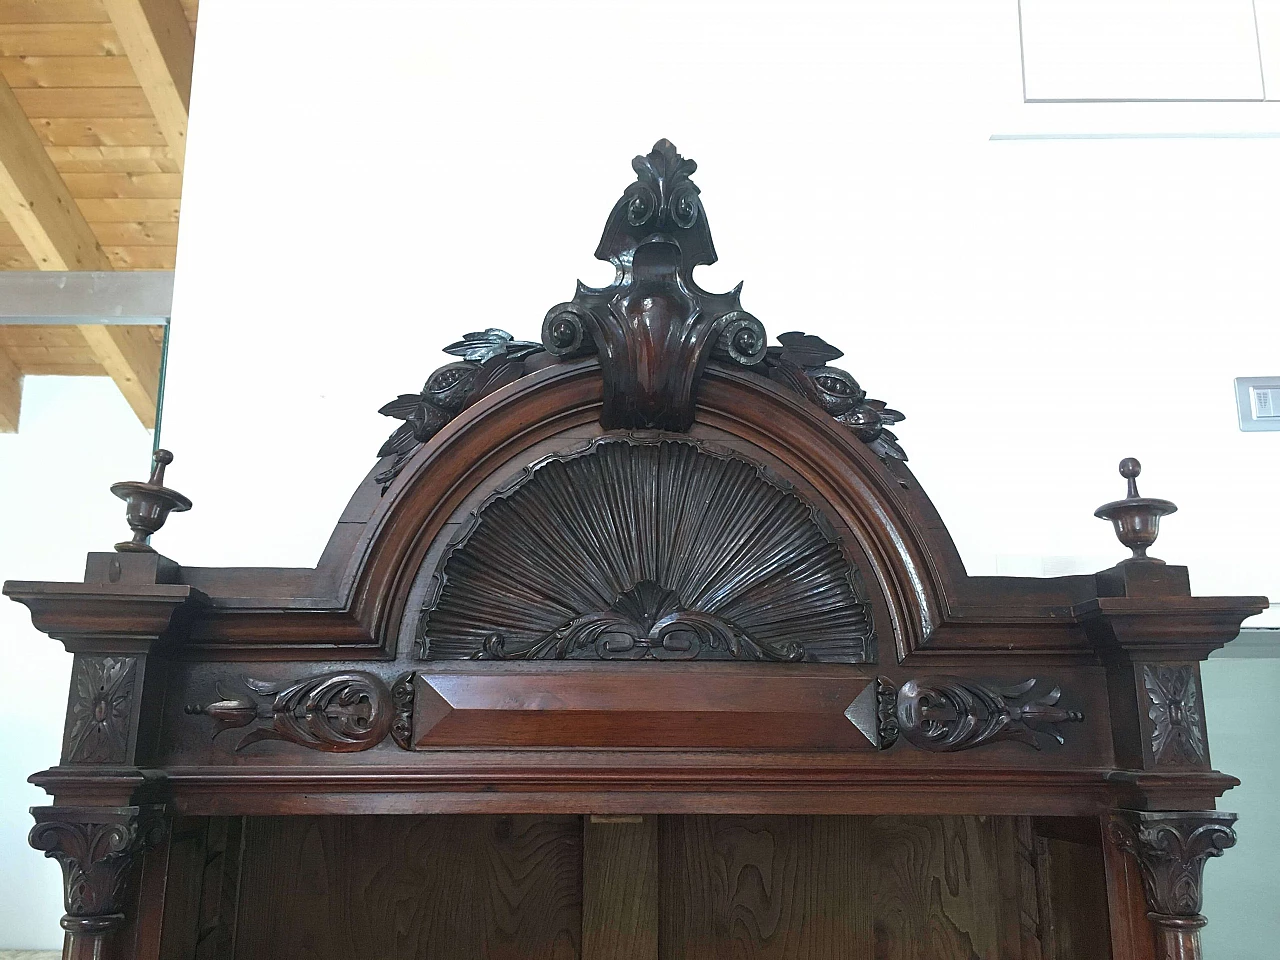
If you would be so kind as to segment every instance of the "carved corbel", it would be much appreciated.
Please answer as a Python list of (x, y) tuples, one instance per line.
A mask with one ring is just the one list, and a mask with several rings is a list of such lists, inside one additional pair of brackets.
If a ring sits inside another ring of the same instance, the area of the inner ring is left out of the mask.
[(28, 835), (31, 846), (58, 861), (63, 871), (65, 914), (60, 923), (73, 940), (70, 956), (99, 956), (100, 941), (124, 924), (130, 886), (143, 853), (162, 842), (168, 829), (162, 806), (130, 806), (110, 808), (67, 807), (36, 807), (31, 810), (37, 822)]
[(1142, 877), (1149, 918), (1154, 926), (1162, 960), (1201, 960), (1199, 931), (1207, 921), (1201, 913), (1203, 870), (1207, 858), (1220, 856), (1237, 841), (1233, 827), (1237, 814), (1212, 811), (1154, 812), (1138, 811), (1119, 811), (1111, 818), (1110, 829), (1113, 842), (1136, 859)]

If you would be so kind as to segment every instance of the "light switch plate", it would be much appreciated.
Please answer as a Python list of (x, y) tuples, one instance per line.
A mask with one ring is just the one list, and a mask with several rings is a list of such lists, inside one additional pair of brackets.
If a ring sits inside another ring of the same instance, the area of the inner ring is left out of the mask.
[(1280, 375), (1271, 377), (1242, 377), (1234, 379), (1240, 429), (1247, 432), (1260, 431), (1280, 431)]

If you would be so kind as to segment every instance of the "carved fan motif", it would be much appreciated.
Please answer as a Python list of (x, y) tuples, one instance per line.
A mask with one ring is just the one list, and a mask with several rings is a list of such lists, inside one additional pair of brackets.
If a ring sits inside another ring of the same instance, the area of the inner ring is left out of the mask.
[(482, 507), (471, 531), (449, 551), (421, 624), (424, 659), (745, 659), (865, 662), (875, 659), (871, 605), (861, 593), (859, 576), (818, 514), (800, 498), (743, 460), (709, 453), (690, 441), (641, 441), (629, 438), (598, 441), (585, 453), (544, 461)]

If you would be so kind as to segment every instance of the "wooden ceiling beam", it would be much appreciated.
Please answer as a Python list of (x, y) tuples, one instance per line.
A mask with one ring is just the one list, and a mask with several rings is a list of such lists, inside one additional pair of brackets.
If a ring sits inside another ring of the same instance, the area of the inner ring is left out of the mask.
[[(0, 76), (0, 211), (41, 270), (112, 270), (112, 264), (57, 171), (8, 84)], [(119, 325), (89, 324), (78, 327), (97, 359), (116, 384), (146, 428), (154, 428), (162, 349), (143, 330)]]
[(9, 357), (6, 351), (0, 348), (0, 433), (16, 433), (18, 429), (21, 403), (23, 374)]
[(0, 210), (41, 270), (110, 270), (111, 265), (7, 82), (0, 76)]
[(194, 57), (194, 37), (180, 0), (103, 0), (106, 10), (180, 171), (184, 165), (192, 69)]

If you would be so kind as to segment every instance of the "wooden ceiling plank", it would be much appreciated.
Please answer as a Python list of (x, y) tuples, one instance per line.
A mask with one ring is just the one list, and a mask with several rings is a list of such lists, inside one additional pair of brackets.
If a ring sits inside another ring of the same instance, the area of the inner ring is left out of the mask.
[(194, 47), (194, 37), (180, 0), (103, 0), (104, 5), (127, 53), (156, 120), (181, 170), (184, 164)]
[(0, 24), (75, 23), (107, 22), (108, 18), (100, 0), (0, 0)]
[(95, 222), (177, 222), (179, 218), (180, 203), (178, 199), (96, 198), (87, 198), (74, 200), (87, 220)]
[(0, 30), (0, 57), (42, 57), (125, 56), (124, 49), (111, 23), (58, 23), (6, 24)]
[(93, 325), (81, 325), (79, 329), (98, 361), (113, 380), (146, 429), (154, 429), (159, 386), (162, 346), (156, 342), (146, 327), (133, 325), (97, 324)]
[(36, 263), (24, 246), (0, 245), (0, 270), (36, 270)]
[(8, 84), (0, 78), (0, 210), (41, 270), (110, 270), (109, 261), (47, 154)]
[(13, 89), (112, 88), (137, 88), (139, 85), (128, 56), (25, 56), (0, 56), (0, 73)]
[(75, 173), (61, 171), (63, 179), (71, 193), (77, 199), (105, 198), (126, 199), (177, 199), (181, 197), (182, 179), (181, 174), (151, 173)]
[(0, 433), (16, 433), (19, 425), (23, 375), (4, 350), (0, 348)]
[(91, 120), (82, 119), (31, 117), (31, 123), (43, 143), (55, 146), (164, 146), (167, 142), (155, 118), (99, 118)]
[(176, 246), (178, 234), (178, 224), (173, 222), (159, 222), (132, 221), (128, 222), (93, 222), (91, 225), (102, 246), (135, 247), (155, 246), (168, 247)]
[(46, 146), (46, 151), (57, 168), (64, 176), (71, 173), (178, 173), (177, 166), (168, 147), (140, 146), (114, 147), (96, 146)]
[(69, 118), (93, 119), (102, 117), (119, 118), (150, 118), (153, 112), (151, 103), (145, 90), (137, 86), (104, 88), (90, 87), (19, 88), (13, 91), (28, 117)]
[(128, 246), (106, 245), (104, 250), (117, 270), (164, 270), (171, 271), (175, 268), (176, 258), (176, 247), (154, 246)]

